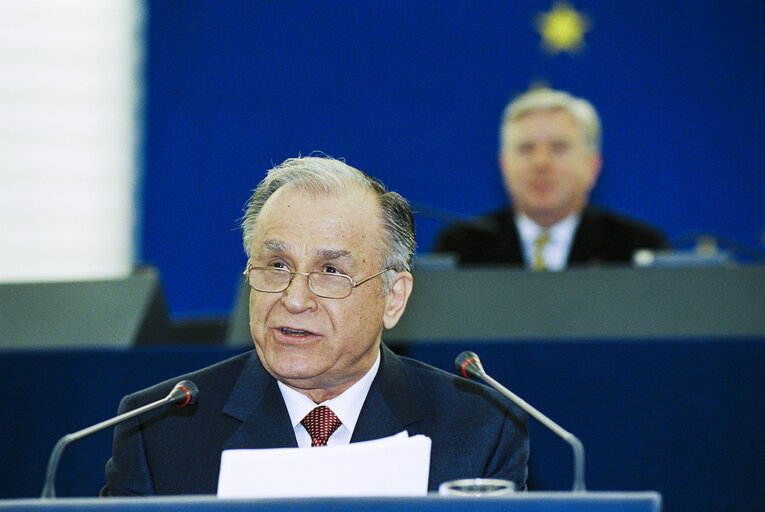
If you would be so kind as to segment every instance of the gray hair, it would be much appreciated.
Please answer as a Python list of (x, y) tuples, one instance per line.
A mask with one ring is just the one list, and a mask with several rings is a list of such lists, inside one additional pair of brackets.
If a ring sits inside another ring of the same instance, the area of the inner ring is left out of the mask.
[(504, 134), (510, 124), (526, 114), (541, 111), (562, 110), (570, 114), (575, 120), (579, 126), (591, 151), (600, 151), (601, 145), (601, 123), (597, 112), (590, 102), (584, 99), (575, 97), (566, 92), (545, 87), (533, 89), (517, 97), (506, 106), (503, 115), (500, 130), (500, 146), (502, 143)]
[[(289, 185), (301, 191), (316, 194), (328, 194), (339, 195), (350, 191), (355, 188), (368, 191), (377, 197), (383, 229), (383, 246), (378, 249), (383, 258), (384, 263), (382, 268), (392, 267), (399, 271), (411, 271), (412, 260), (416, 245), (414, 221), (411, 209), (407, 201), (398, 193), (388, 191), (380, 181), (339, 160), (328, 157), (310, 156), (288, 159), (268, 171), (266, 177), (258, 184), (246, 206), (246, 211), (241, 223), (245, 253), (250, 257), (258, 217), (266, 201), (282, 186)], [(395, 277), (387, 271), (382, 276), (385, 292), (389, 290)]]

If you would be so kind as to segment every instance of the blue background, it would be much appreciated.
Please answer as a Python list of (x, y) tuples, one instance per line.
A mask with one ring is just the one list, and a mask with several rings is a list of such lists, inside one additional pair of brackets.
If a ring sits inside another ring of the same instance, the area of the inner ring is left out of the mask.
[(762, 1), (686, 2), (678, 0), (634, 2), (575, 1), (572, 5), (591, 20), (582, 53), (550, 55), (543, 50), (534, 22), (539, 13), (550, 10), (552, 1), (365, 2), (332, 0), (312, 1), (165, 0), (148, 2), (144, 155), (139, 260), (158, 267), (171, 313), (177, 317), (227, 314), (233, 303), (238, 277), (245, 262), (237, 226), (245, 202), (267, 169), (287, 158), (319, 150), (372, 174), (411, 200), (415, 209), (420, 252), (428, 251), (436, 232), (451, 215), (474, 215), (507, 204), (496, 164), (498, 120), (505, 103), (538, 79), (591, 100), (600, 112), (604, 127), (604, 168), (592, 202), (653, 222), (678, 241), (690, 230), (711, 232), (761, 250), (765, 220), (763, 162), (763, 25), (765, 5)]

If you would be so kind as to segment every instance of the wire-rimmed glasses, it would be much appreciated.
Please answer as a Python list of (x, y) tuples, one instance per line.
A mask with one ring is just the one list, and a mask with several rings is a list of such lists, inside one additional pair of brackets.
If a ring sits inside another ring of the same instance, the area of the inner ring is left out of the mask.
[(389, 270), (396, 270), (393, 266), (388, 267), (375, 274), (357, 281), (353, 280), (350, 276), (339, 273), (317, 272), (297, 272), (275, 267), (265, 267), (248, 265), (243, 274), (252, 288), (258, 291), (268, 293), (279, 293), (285, 291), (290, 285), (295, 275), (307, 275), (308, 285), (311, 292), (320, 297), (335, 299), (341, 299), (349, 296), (354, 288), (380, 275)]

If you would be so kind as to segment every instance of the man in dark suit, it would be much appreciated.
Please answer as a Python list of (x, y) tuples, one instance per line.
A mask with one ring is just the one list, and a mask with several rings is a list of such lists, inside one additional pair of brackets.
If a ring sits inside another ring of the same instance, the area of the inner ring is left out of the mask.
[(522, 264), (535, 270), (561, 270), (573, 264), (627, 263), (631, 261), (634, 252), (639, 249), (656, 249), (666, 246), (666, 238), (660, 231), (644, 223), (588, 206), (589, 195), (597, 180), (602, 162), (600, 151), (601, 129), (598, 115), (590, 103), (561, 91), (542, 88), (531, 90), (512, 101), (505, 110), (500, 131), (501, 144), (499, 161), (506, 189), (512, 201), (512, 208), (492, 213), (480, 218), (448, 226), (437, 237), (432, 251), (457, 253), (460, 263)]
[[(489, 477), (512, 480), (520, 489), (526, 486), (528, 451), (527, 417), (490, 389), (407, 358), (397, 356), (381, 343), (383, 328), (392, 328), (403, 313), (413, 285), (411, 262), (415, 247), (414, 224), (409, 204), (398, 194), (386, 191), (382, 184), (342, 162), (328, 158), (308, 157), (288, 160), (271, 170), (252, 195), (242, 224), (244, 244), (249, 260), (245, 271), (250, 287), (250, 326), (256, 350), (125, 397), (119, 406), (122, 413), (166, 396), (176, 381), (187, 377), (200, 387), (198, 404), (190, 408), (158, 410), (117, 427), (102, 495), (215, 494), (222, 450), (238, 448), (266, 448), (338, 445), (384, 437), (406, 430), (410, 435), (425, 434), (432, 440), (428, 489), (435, 490), (442, 481), (464, 478)], [(331, 427), (313, 430), (318, 417), (330, 420)]]

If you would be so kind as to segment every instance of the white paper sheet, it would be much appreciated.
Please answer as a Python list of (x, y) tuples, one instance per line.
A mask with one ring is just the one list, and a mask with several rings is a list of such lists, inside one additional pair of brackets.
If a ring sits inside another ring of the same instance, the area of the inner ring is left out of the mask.
[(409, 438), (406, 431), (391, 437), (347, 445), (312, 448), (247, 449), (227, 450), (222, 453), (217, 496), (223, 498), (330, 497), (341, 496), (423, 496), (427, 494), (431, 445), (431, 439), (420, 434)]

